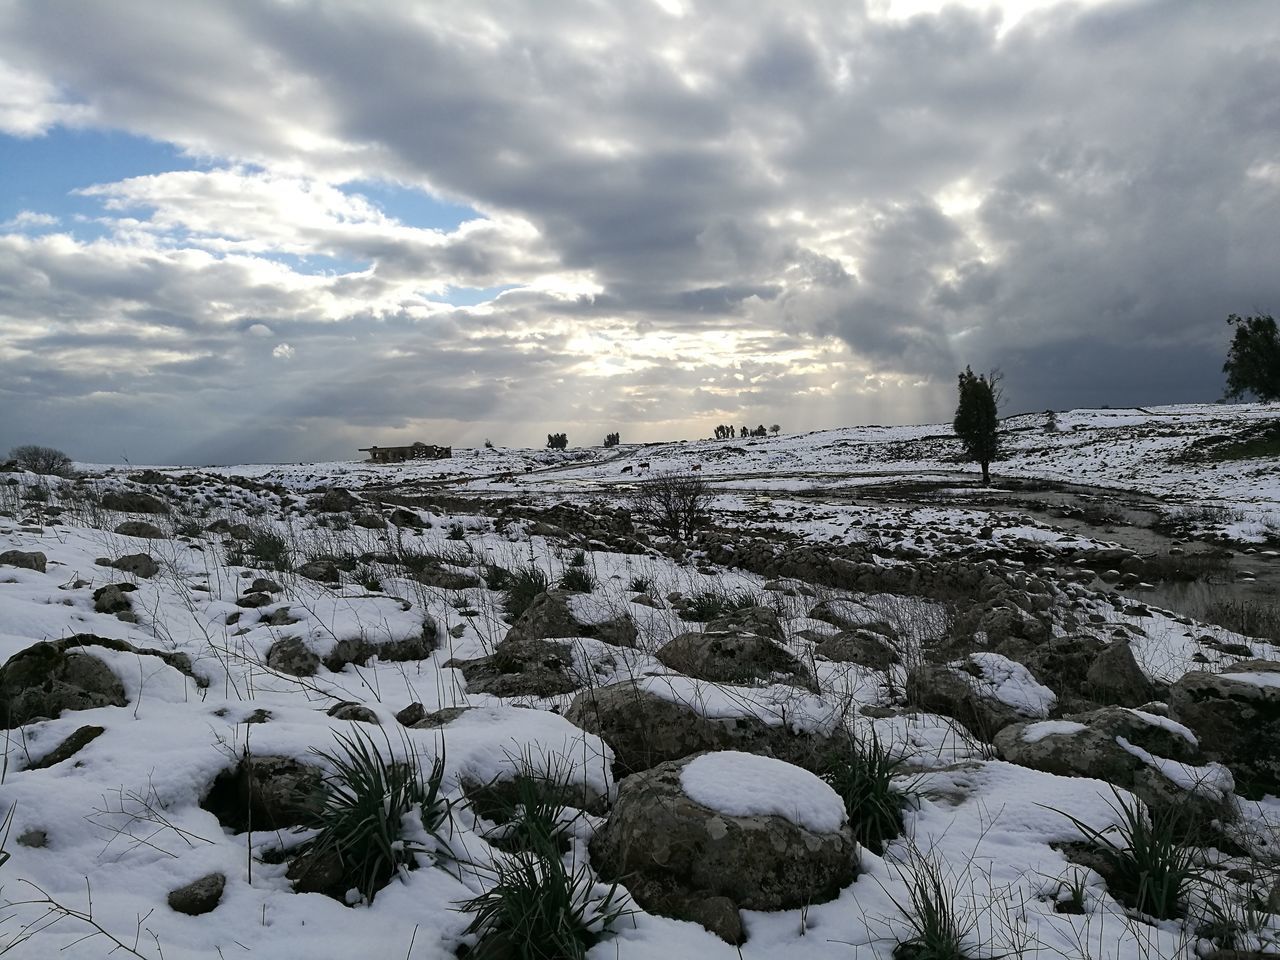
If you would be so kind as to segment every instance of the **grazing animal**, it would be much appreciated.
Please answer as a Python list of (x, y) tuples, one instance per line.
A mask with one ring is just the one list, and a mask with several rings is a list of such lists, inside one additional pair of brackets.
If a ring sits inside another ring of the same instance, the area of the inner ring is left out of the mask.
[(633, 468), (630, 464), (621, 468), (621, 473), (626, 474), (633, 472)]
[(640, 469), (648, 469), (651, 464), (647, 461), (641, 462), (637, 465)]
[(702, 465), (700, 464), (694, 464), (691, 468), (692, 471), (697, 472), (701, 471)]

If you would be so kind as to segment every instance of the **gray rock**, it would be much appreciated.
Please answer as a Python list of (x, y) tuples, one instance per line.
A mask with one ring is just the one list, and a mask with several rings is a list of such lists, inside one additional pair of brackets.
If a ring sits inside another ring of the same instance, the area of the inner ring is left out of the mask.
[(167, 897), (168, 905), (176, 912), (192, 916), (198, 916), (211, 912), (220, 904), (227, 878), (221, 873), (212, 873), (170, 892)]
[(550, 590), (536, 597), (511, 627), (506, 636), (506, 641), (562, 638), (591, 637), (617, 646), (635, 647), (637, 633), (634, 621), (624, 612), (600, 622), (586, 623), (574, 615), (570, 605), (570, 598), (582, 595), (564, 590)]
[(774, 641), (763, 636), (731, 630), (708, 630), (704, 633), (690, 632), (677, 636), (657, 651), (656, 658), (672, 670), (699, 679), (743, 685), (750, 685), (757, 682), (775, 682), (790, 683), (813, 689), (814, 680), (807, 668), (791, 653)]
[(986, 693), (972, 681), (977, 679), (953, 664), (933, 664), (925, 663), (911, 670), (907, 677), (908, 696), (913, 703), (926, 710), (954, 718), (979, 739), (988, 742), (1001, 729), (1012, 724), (1040, 717), (1032, 717)]
[(1027, 738), (1028, 724), (1010, 725), (996, 734), (994, 743), (1000, 757), (1012, 763), (1061, 776), (1097, 778), (1132, 792), (1153, 810), (1185, 817), (1188, 827), (1205, 827), (1214, 819), (1227, 820), (1235, 816), (1230, 792), (1212, 788), (1212, 770), (1206, 770), (1205, 790), (1188, 791), (1120, 743), (1120, 738), (1156, 757), (1195, 766), (1203, 761), (1197, 750), (1181, 736), (1157, 725), (1148, 723), (1124, 708), (1112, 707), (1070, 716), (1069, 721), (1084, 724), (1086, 729)]
[(1226, 673), (1190, 672), (1174, 683), (1170, 691), (1169, 705), (1171, 717), (1191, 728), (1197, 735), (1207, 756), (1226, 765), (1235, 774), (1238, 793), (1254, 800), (1264, 794), (1280, 794), (1280, 661), (1253, 660), (1235, 663)]
[(786, 642), (785, 634), (778, 619), (776, 612), (771, 609), (757, 606), (737, 609), (714, 619), (707, 623), (704, 629), (708, 632), (731, 632), (756, 634), (782, 644)]
[(397, 508), (390, 513), (388, 517), (389, 522), (395, 526), (414, 529), (422, 529), (425, 525), (422, 519), (416, 512), (403, 508)]
[(68, 649), (64, 642), (38, 642), (14, 655), (0, 669), (0, 717), (5, 728), (12, 729), (38, 718), (56, 718), (65, 710), (91, 709), (104, 706), (125, 706), (127, 702), (122, 683), (104, 662), (76, 648)]
[(126, 613), (131, 611), (131, 605), (127, 594), (137, 589), (131, 584), (109, 584), (94, 591), (93, 595), (95, 612), (110, 614)]
[(236, 832), (284, 829), (309, 823), (324, 804), (323, 772), (319, 768), (285, 756), (262, 755), (245, 757), (231, 770), (225, 771), (217, 777), (201, 805), (214, 813), (222, 824)]
[(606, 824), (596, 832), (590, 843), (591, 862), (603, 879), (624, 881), (637, 903), (649, 912), (699, 922), (731, 943), (743, 943), (743, 930), (735, 915), (738, 909), (781, 910), (832, 900), (857, 875), (857, 848), (847, 824), (834, 833), (816, 833), (779, 816), (730, 816), (700, 805), (685, 794), (681, 786), (681, 771), (696, 758), (691, 757), (662, 764), (622, 781)]
[(814, 655), (833, 662), (845, 662), (876, 670), (885, 670), (900, 662), (900, 656), (886, 635), (870, 629), (860, 628), (846, 631), (819, 641), (814, 648)]
[(166, 539), (166, 534), (160, 528), (149, 522), (138, 520), (126, 520), (117, 525), (114, 532), (120, 535), (146, 539)]
[(47, 556), (41, 551), (29, 551), (9, 550), (0, 553), (0, 565), (5, 565), (34, 570), (42, 573), (46, 572)]
[(1136, 708), (1156, 697), (1156, 687), (1140, 668), (1127, 641), (1114, 641), (1106, 646), (1092, 662), (1086, 676), (1088, 687), (1096, 699), (1104, 703)]
[(348, 664), (364, 665), (374, 656), (385, 662), (410, 662), (429, 658), (439, 643), (439, 632), (436, 622), (428, 616), (424, 616), (422, 631), (417, 635), (404, 638), (400, 640), (375, 643), (362, 636), (340, 639), (323, 658), (324, 665), (331, 671), (339, 672)]
[(679, 703), (642, 688), (637, 681), (627, 681), (583, 691), (576, 696), (564, 716), (583, 730), (599, 735), (615, 752), (614, 773), (618, 778), (706, 750), (737, 750), (781, 759), (809, 769), (816, 768), (830, 745), (829, 738), (808, 732), (797, 732), (785, 724), (771, 725), (755, 716), (724, 719), (705, 717), (695, 699)]
[(170, 510), (166, 503), (153, 495), (137, 491), (109, 491), (101, 497), (101, 506), (105, 509), (123, 512), (151, 514), (167, 514)]
[(321, 663), (321, 658), (309, 648), (300, 637), (286, 637), (273, 643), (267, 653), (266, 662), (268, 667), (279, 672), (298, 677), (310, 677), (316, 674)]
[(77, 729), (46, 755), (31, 763), (28, 769), (44, 769), (63, 762), (73, 756), (106, 731), (104, 727), (91, 725), (86, 725)]
[(311, 499), (308, 503), (308, 507), (311, 511), (321, 513), (333, 513), (354, 511), (361, 502), (346, 489), (337, 486), (327, 491), (322, 495)]
[(148, 553), (137, 553), (123, 556), (117, 559), (110, 561), (108, 565), (123, 572), (145, 579), (153, 578), (160, 570), (160, 565)]
[(41, 829), (31, 828), (22, 833), (17, 838), (18, 843), (29, 848), (38, 849), (46, 848), (48, 844), (48, 835), (46, 831)]
[(340, 582), (341, 578), (340, 570), (332, 560), (312, 560), (301, 565), (295, 570), (298, 575), (317, 582), (326, 583), (335, 583)]
[(328, 709), (327, 715), (335, 719), (353, 722), (359, 722), (380, 725), (376, 712), (365, 706), (354, 702), (340, 702)]
[(497, 646), (493, 655), (472, 660), (450, 660), (445, 666), (460, 669), (467, 681), (468, 692), (485, 693), (500, 697), (534, 697), (543, 698), (571, 692), (581, 687), (582, 683), (573, 673), (573, 658), (570, 650), (562, 644), (540, 639), (507, 639)]

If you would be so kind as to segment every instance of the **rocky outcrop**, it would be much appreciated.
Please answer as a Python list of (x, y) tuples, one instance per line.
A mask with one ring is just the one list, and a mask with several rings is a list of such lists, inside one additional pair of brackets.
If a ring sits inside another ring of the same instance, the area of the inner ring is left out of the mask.
[[(829, 745), (829, 737), (820, 727), (785, 722), (781, 716), (763, 717), (768, 711), (741, 710), (734, 715), (708, 715), (707, 701), (726, 692), (715, 684), (666, 686), (667, 678), (656, 677), (645, 680), (630, 680), (580, 692), (565, 713), (566, 718), (583, 729), (600, 736), (615, 753), (613, 771), (618, 778), (706, 750), (734, 750), (774, 757), (808, 768), (816, 768)], [(752, 690), (732, 687), (728, 699), (749, 704)]]
[(107, 706), (126, 706), (127, 701), (122, 683), (105, 663), (81, 649), (68, 646), (65, 641), (45, 641), (33, 645), (13, 656), (0, 669), (0, 721), (7, 730), (41, 718), (55, 719), (65, 710), (81, 710)]
[(470, 660), (450, 660), (445, 666), (460, 669), (467, 681), (467, 688), (469, 693), (484, 693), (500, 697), (532, 697), (543, 698), (572, 692), (583, 685), (574, 673), (572, 652), (564, 644), (538, 639), (508, 639), (499, 644), (492, 655)]
[(1014, 723), (1047, 717), (1055, 699), (1053, 692), (1038, 683), (1024, 666), (1001, 655), (990, 653), (975, 653), (964, 659), (947, 664), (922, 664), (909, 672), (907, 679), (907, 692), (913, 703), (926, 710), (954, 718), (980, 740), (989, 741), (999, 730)]
[(1171, 717), (1191, 728), (1199, 736), (1207, 757), (1224, 763), (1234, 773), (1239, 794), (1256, 799), (1263, 794), (1280, 794), (1280, 661), (1250, 660), (1237, 663), (1225, 672), (1217, 674), (1197, 671), (1186, 674), (1171, 687), (1169, 703)]
[[(591, 862), (603, 879), (623, 881), (639, 905), (649, 912), (698, 922), (733, 945), (746, 941), (738, 909), (783, 910), (831, 900), (857, 876), (856, 846), (837, 795), (813, 775), (775, 760), (739, 754), (705, 754), (664, 763), (622, 781), (607, 823), (591, 838)], [(756, 788), (774, 788), (783, 781), (796, 793), (813, 794), (832, 805), (834, 814), (817, 819), (792, 815), (754, 793)], [(713, 763), (740, 778), (736, 785), (742, 805), (727, 812), (715, 799), (701, 796), (699, 766)]]
[(222, 825), (236, 832), (282, 829), (307, 824), (324, 805), (323, 773), (319, 768), (285, 756), (262, 755), (243, 758), (233, 769), (219, 774), (202, 802), (202, 806), (214, 814)]
[(33, 570), (43, 573), (46, 571), (47, 557), (42, 551), (29, 551), (9, 550), (0, 553), (0, 566), (9, 566)]
[(1182, 727), (1158, 716), (1120, 707), (1109, 707), (1056, 720), (1015, 724), (1000, 731), (994, 739), (999, 756), (1010, 762), (1061, 776), (1097, 778), (1131, 791), (1153, 809), (1185, 817), (1189, 826), (1203, 826), (1214, 820), (1233, 817), (1232, 776), (1219, 764), (1207, 764), (1193, 736)]
[(774, 640), (757, 634), (732, 630), (709, 629), (705, 632), (689, 632), (677, 636), (657, 651), (656, 658), (671, 669), (690, 677), (712, 681), (743, 685), (761, 682), (789, 683), (812, 689), (815, 681), (807, 668), (792, 654)]
[(164, 501), (152, 495), (138, 491), (121, 490), (108, 492), (103, 494), (100, 503), (104, 509), (124, 512), (162, 515), (169, 513), (169, 507)]
[(814, 655), (832, 662), (852, 663), (869, 669), (885, 670), (900, 662), (900, 656), (890, 640), (884, 634), (870, 628), (859, 628), (852, 630), (845, 630), (836, 635), (821, 640), (814, 647)]
[(115, 527), (114, 532), (120, 535), (144, 539), (166, 539), (166, 534), (160, 528), (150, 522), (138, 520), (128, 520), (122, 522)]
[(610, 609), (598, 598), (565, 590), (551, 590), (537, 596), (515, 622), (506, 635), (506, 641), (588, 637), (618, 646), (635, 647), (637, 634), (635, 623), (627, 612)]

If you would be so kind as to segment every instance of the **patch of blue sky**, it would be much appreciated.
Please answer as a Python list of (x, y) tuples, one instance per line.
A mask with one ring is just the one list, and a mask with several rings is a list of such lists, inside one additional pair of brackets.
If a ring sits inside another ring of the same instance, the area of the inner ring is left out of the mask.
[(93, 185), (162, 172), (203, 168), (204, 164), (183, 154), (176, 146), (121, 132), (57, 127), (40, 137), (20, 138), (0, 134), (0, 167), (5, 187), (0, 193), (0, 222), (10, 221), (24, 210), (59, 218), (58, 229), (94, 236), (102, 231), (88, 221), (103, 215), (100, 199), (81, 196), (74, 191)]
[(387, 215), (408, 226), (449, 232), (455, 229), (462, 223), (483, 216), (470, 206), (456, 204), (433, 197), (426, 191), (383, 181), (361, 180), (343, 184), (342, 191), (349, 195), (361, 195), (378, 207)]
[(426, 298), (436, 302), (446, 303), (453, 306), (473, 306), (493, 300), (503, 292), (516, 288), (517, 284), (506, 284), (484, 288), (460, 287), (449, 286), (442, 295)]
[(277, 252), (252, 254), (263, 259), (276, 261), (285, 264), (298, 273), (312, 275), (342, 275), (363, 272), (371, 266), (371, 262), (322, 254), (314, 254), (299, 255)]

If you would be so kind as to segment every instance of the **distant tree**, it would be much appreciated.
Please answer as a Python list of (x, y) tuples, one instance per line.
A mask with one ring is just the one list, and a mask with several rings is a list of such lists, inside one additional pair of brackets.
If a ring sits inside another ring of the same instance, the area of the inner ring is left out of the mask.
[(484, 441), (484, 447), (487, 449), (494, 449), (494, 444), (490, 439), (486, 438)]
[(720, 439), (733, 438), (735, 434), (733, 427), (724, 425), (717, 425), (714, 431), (714, 435), (716, 439)]
[(1059, 432), (1060, 428), (1056, 411), (1051, 409), (1045, 411), (1046, 418), (1045, 431), (1050, 433)]
[(775, 436), (779, 434), (781, 430), (781, 425), (774, 423), (776, 424), (771, 425), (769, 429), (771, 433)]
[(63, 452), (55, 448), (36, 445), (22, 445), (10, 449), (9, 457), (20, 469), (43, 475), (66, 476), (72, 472), (71, 459)]
[(553, 434), (548, 434), (547, 448), (557, 450), (565, 450), (567, 447), (567, 435), (564, 433), (557, 433)]
[(1280, 400), (1280, 336), (1275, 319), (1269, 315), (1242, 317), (1231, 313), (1226, 321), (1236, 329), (1223, 370), (1227, 374), (1226, 397), (1239, 400), (1246, 394), (1252, 394), (1264, 402)]
[(767, 437), (768, 432), (764, 425), (760, 423), (756, 428), (752, 430), (750, 435), (754, 437)]
[(748, 428), (744, 425), (740, 429), (740, 437), (745, 438), (749, 436), (750, 432)]
[(665, 472), (641, 481), (631, 503), (632, 514), (651, 523), (668, 536), (691, 538), (694, 533), (706, 520), (711, 494), (707, 482), (697, 473)]
[(620, 441), (620, 435), (618, 432), (614, 432), (606, 435), (602, 445), (607, 448), (619, 445)]
[(999, 447), (998, 422), (999, 383), (1000, 375), (994, 371), (989, 375), (975, 374), (967, 367), (958, 377), (958, 403), (953, 426), (964, 447), (967, 458), (980, 464), (984, 486), (990, 484), (989, 464), (997, 456)]

